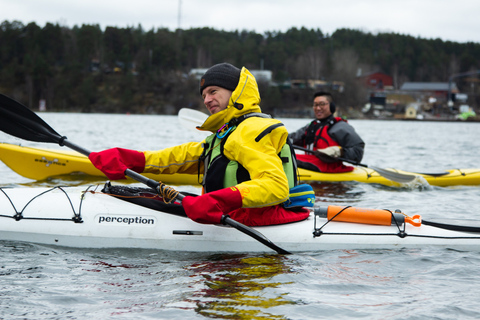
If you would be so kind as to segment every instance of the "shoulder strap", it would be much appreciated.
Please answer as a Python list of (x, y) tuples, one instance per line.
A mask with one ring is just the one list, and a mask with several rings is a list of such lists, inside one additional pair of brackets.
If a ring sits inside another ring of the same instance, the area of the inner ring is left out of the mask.
[[(266, 119), (272, 118), (270, 115), (262, 113), (249, 113), (233, 119), (228, 123), (228, 127), (237, 126), (246, 119), (251, 117), (255, 117), (268, 118)], [(284, 126), (284, 124), (283, 123), (279, 123), (270, 126), (258, 135), (255, 139), (256, 142), (260, 141), (262, 138), (278, 127)]]
[(236, 118), (235, 118), (229, 121), (228, 124), (229, 127), (233, 126), (237, 126), (246, 119), (252, 117), (271, 118), (271, 116), (267, 114), (261, 113), (249, 113)]
[(322, 133), (326, 126), (326, 128), (327, 132), (337, 123), (340, 121), (345, 121), (342, 119), (343, 118), (330, 116), (330, 118), (324, 122), (321, 123), (321, 130), (320, 134), (317, 135), (316, 132), (318, 131), (318, 127), (315, 128), (314, 133), (314, 140), (313, 145), (316, 145), (319, 139), (322, 139)]

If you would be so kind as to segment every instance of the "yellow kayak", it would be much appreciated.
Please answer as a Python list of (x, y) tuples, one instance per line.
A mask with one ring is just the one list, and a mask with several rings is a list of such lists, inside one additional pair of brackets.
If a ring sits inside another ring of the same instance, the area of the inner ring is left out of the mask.
[[(48, 149), (27, 147), (4, 143), (0, 143), (0, 160), (21, 176), (34, 180), (42, 180), (52, 177), (64, 176), (70, 179), (75, 178), (81, 179), (81, 175), (90, 176), (105, 177), (102, 172), (95, 168), (86, 156), (71, 150)], [(364, 183), (372, 183), (398, 187), (403, 185), (397, 182), (392, 181), (378, 174), (375, 170), (370, 168), (356, 167), (353, 172), (339, 173), (321, 173), (299, 168), (299, 180), (306, 182), (314, 181), (321, 182), (330, 182), (353, 181)], [(415, 175), (426, 180), (431, 186), (480, 185), (480, 168), (475, 169), (453, 169), (434, 174), (416, 173), (393, 169), (388, 169), (394, 172), (405, 174)], [(202, 177), (192, 174), (163, 174), (159, 175), (149, 174), (144, 175), (157, 181), (161, 181), (166, 184), (181, 185), (199, 185)]]
[[(48, 149), (27, 147), (4, 143), (0, 143), (0, 160), (16, 173), (24, 177), (34, 180), (44, 180), (51, 177), (58, 177), (62, 176), (69, 179), (73, 178), (82, 179), (82, 176), (88, 176), (105, 178), (104, 174), (99, 170), (95, 168), (87, 157), (75, 151), (68, 149), (63, 150), (55, 149)], [(166, 184), (185, 185), (200, 185), (199, 180), (203, 177), (191, 174), (177, 174), (173, 175), (167, 174), (162, 174), (158, 175), (152, 174), (142, 174), (157, 181), (161, 181)]]
[[(345, 173), (324, 173), (309, 171), (310, 170), (299, 169), (299, 177), (301, 181), (315, 181), (330, 182), (353, 181), (365, 183), (373, 183), (397, 187), (404, 187), (406, 185), (388, 179), (380, 175), (374, 170), (370, 168), (356, 167), (353, 171)], [(443, 187), (459, 185), (480, 185), (480, 168), (472, 168), (470, 169), (455, 169), (445, 170), (445, 172), (432, 174), (420, 173), (416, 173), (394, 169), (387, 169), (397, 173), (418, 176), (411, 184), (422, 184), (423, 178), (430, 185)]]

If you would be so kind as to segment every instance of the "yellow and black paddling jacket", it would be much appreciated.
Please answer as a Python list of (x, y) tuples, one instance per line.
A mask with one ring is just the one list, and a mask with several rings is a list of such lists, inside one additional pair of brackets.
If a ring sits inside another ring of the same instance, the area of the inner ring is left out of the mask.
[[(256, 80), (246, 68), (242, 68), (238, 85), (232, 93), (227, 108), (208, 117), (202, 126), (196, 128), (213, 134), (201, 142), (191, 142), (157, 151), (144, 151), (146, 162), (144, 172), (171, 174), (175, 173), (204, 174), (207, 166), (206, 178), (204, 182), (208, 192), (210, 188), (219, 188), (223, 186), (234, 184), (242, 194), (242, 208), (256, 208), (279, 205), (289, 199), (289, 190), (294, 180), (287, 178), (286, 171), (291, 172), (284, 167), (285, 162), (284, 155), (288, 152), (284, 148), (287, 143), (288, 131), (278, 120), (261, 116), (246, 116), (240, 123), (228, 125), (233, 119), (240, 119), (245, 115), (253, 113), (260, 114), (260, 97)], [(216, 180), (212, 170), (223, 171), (215, 168), (216, 155), (229, 159), (222, 177)], [(229, 136), (222, 138), (222, 132)], [(206, 166), (198, 163), (206, 161)], [(249, 179), (244, 179), (248, 174)]]

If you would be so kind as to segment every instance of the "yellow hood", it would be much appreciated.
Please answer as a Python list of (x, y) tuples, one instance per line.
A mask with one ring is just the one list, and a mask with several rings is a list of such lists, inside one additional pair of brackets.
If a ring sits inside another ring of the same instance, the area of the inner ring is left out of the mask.
[(243, 67), (241, 71), (239, 82), (237, 86), (233, 92), (228, 104), (227, 108), (208, 117), (201, 127), (197, 127), (199, 130), (215, 132), (232, 119), (252, 112), (261, 112), (260, 105), (259, 106), (261, 100), (257, 83), (253, 75), (244, 67)]

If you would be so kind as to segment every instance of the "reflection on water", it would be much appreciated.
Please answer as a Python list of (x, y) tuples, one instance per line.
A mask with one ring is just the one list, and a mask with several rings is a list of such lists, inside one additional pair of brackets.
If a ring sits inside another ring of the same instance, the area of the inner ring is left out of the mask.
[(204, 288), (194, 293), (191, 299), (197, 306), (195, 310), (201, 315), (211, 318), (246, 319), (287, 319), (282, 315), (276, 315), (272, 308), (296, 303), (287, 298), (285, 293), (278, 294), (278, 290), (273, 290), (289, 283), (276, 280), (276, 276), (292, 272), (285, 264), (286, 257), (279, 255), (248, 256), (242, 255), (215, 255), (204, 261), (185, 267), (204, 280)]
[(338, 200), (345, 199), (351, 200), (360, 199), (365, 192), (357, 183), (353, 182), (314, 182), (310, 181), (312, 182), (308, 182), (314, 190), (316, 198), (316, 202), (323, 202), (332, 201), (333, 198)]

